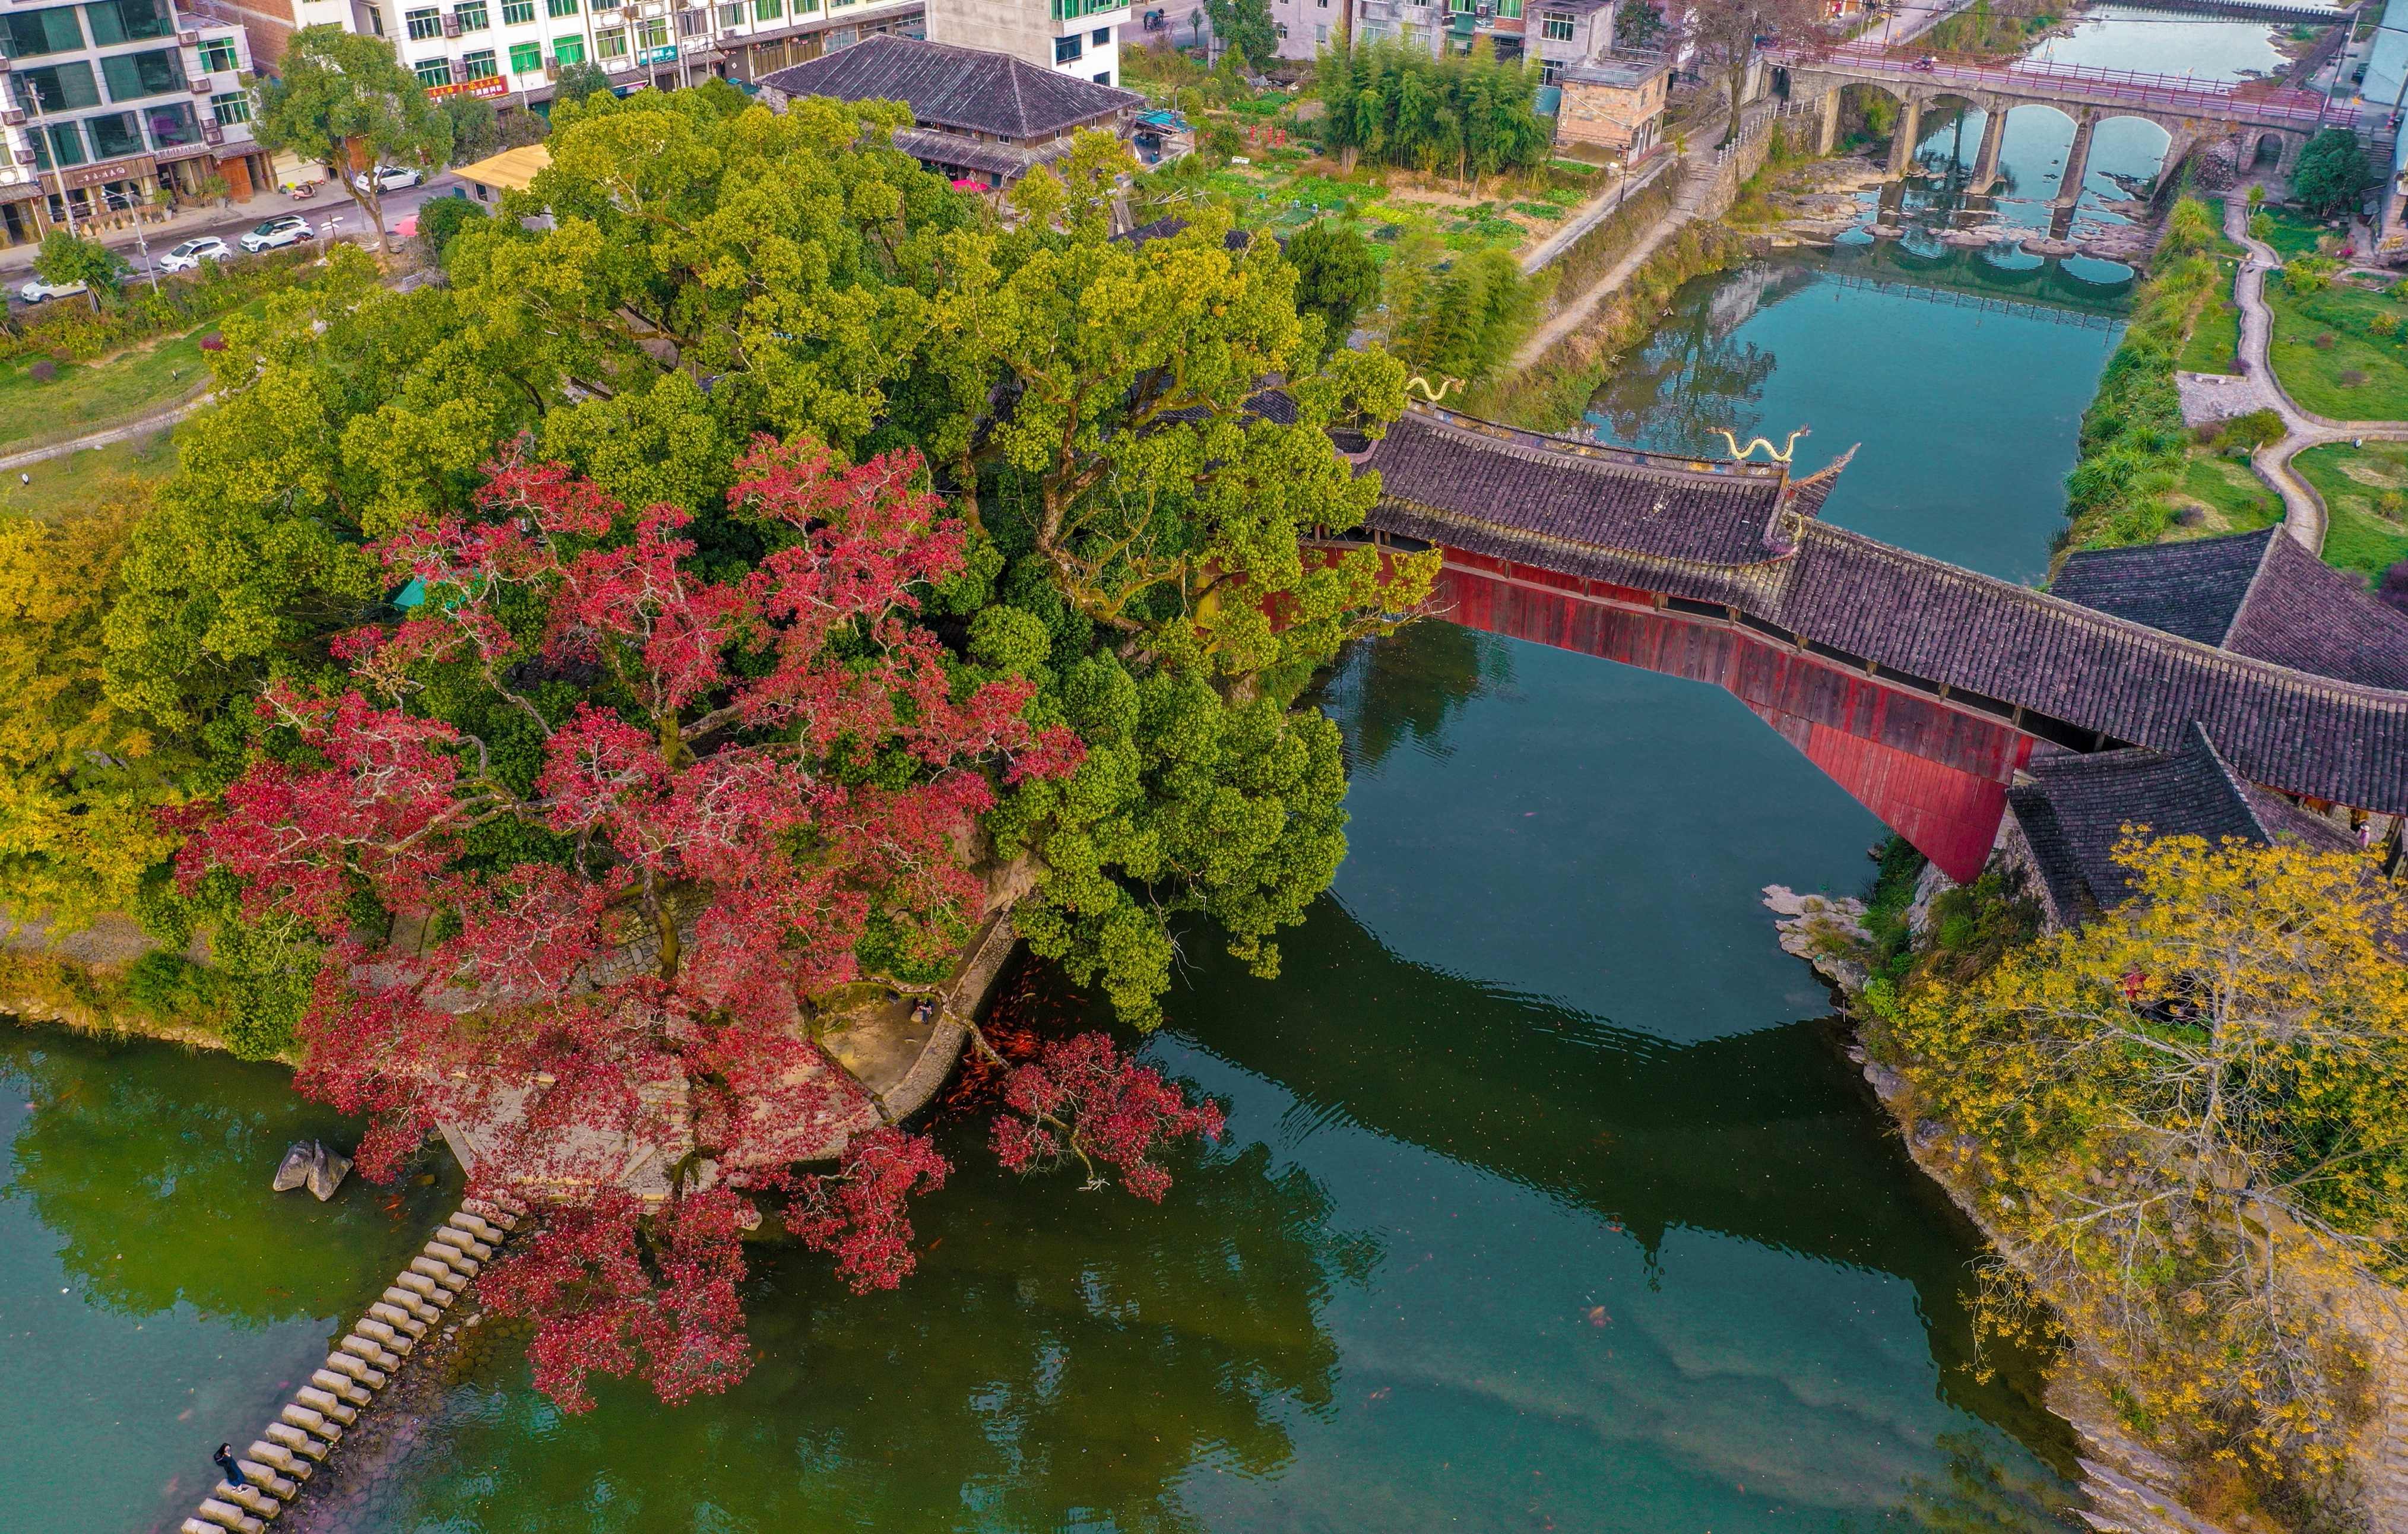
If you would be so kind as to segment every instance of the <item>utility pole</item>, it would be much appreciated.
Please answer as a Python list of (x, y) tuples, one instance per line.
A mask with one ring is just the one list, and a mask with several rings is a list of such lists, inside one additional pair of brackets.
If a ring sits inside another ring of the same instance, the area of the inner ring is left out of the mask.
[(16, 85), (15, 89), (21, 103), (30, 113), (32, 125), (41, 151), (52, 160), (52, 169), (58, 184), (58, 194), (71, 237), (80, 237), (75, 220), (73, 206), (64, 176), (64, 166), (58, 164), (54, 147), (40, 138), (43, 111), (39, 89), (29, 85)]
[(138, 251), (154, 296), (158, 292), (158, 280), (155, 268), (148, 256), (147, 242), (141, 227), (141, 212), (139, 205), (131, 194), (110, 194), (103, 191), (104, 203), (112, 207), (122, 201), (126, 210), (134, 213), (136, 221), (135, 229)]

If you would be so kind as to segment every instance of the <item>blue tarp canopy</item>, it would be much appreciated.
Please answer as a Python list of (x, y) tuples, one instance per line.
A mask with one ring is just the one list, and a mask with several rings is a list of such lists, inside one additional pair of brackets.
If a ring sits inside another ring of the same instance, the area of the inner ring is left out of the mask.
[(1140, 126), (1160, 132), (1189, 132), (1190, 125), (1179, 112), (1168, 110), (1153, 110), (1139, 114), (1136, 121)]

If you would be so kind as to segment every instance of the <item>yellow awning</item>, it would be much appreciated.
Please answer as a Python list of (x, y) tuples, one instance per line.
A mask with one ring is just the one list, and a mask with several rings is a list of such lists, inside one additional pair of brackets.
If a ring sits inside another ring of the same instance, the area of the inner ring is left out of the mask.
[(544, 145), (538, 144), (506, 150), (488, 158), (456, 169), (454, 174), (466, 180), (499, 190), (526, 191), (535, 176), (550, 165), (549, 151)]

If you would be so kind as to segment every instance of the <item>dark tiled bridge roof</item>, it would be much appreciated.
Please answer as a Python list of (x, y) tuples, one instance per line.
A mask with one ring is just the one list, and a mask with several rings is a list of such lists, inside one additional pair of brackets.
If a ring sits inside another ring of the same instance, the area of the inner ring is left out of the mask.
[[(2298, 551), (2263, 548), (2225, 647), (2196, 637), (2214, 612), (2174, 616), (2174, 597), (2103, 595), (2126, 587), (2100, 574), (2085, 589), (2108, 610), (1960, 568), (1811, 519), (1829, 483), (1823, 476), (1793, 482), (1799, 497), (1784, 512), (1778, 472), (1604, 449), (1415, 409), (1359, 459), (1383, 475), (1383, 502), (1370, 519), (1375, 529), (1577, 576), (1714, 605), (1899, 678), (2028, 710), (2119, 743), (2181, 751), (2195, 721), (2205, 724), (2227, 761), (2248, 780), (2361, 809), (2408, 813), (2408, 624)], [(2189, 633), (2114, 610), (2115, 602)], [(2236, 557), (2210, 546), (2201, 566)], [(2212, 596), (2229, 574), (2197, 581)]]

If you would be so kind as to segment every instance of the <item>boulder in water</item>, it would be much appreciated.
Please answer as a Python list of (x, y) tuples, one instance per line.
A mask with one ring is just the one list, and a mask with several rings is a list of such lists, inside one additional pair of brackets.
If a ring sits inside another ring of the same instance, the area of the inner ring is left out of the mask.
[(319, 1140), (313, 1140), (295, 1143), (288, 1149), (272, 1181), (273, 1191), (282, 1192), (305, 1187), (322, 1201), (330, 1200), (351, 1167), (351, 1162)]

